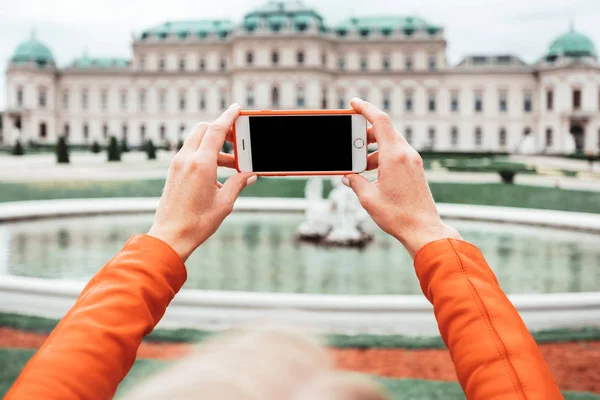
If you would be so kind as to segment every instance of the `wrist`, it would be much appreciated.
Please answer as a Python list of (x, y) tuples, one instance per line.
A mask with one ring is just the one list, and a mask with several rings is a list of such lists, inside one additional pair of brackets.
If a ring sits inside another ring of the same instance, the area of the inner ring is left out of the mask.
[(165, 243), (173, 249), (181, 259), (184, 263), (186, 261), (195, 249), (196, 247), (187, 241), (181, 234), (178, 234), (167, 229), (163, 229), (152, 226), (148, 234), (148, 235), (156, 238), (160, 240)]
[(446, 224), (440, 220), (435, 222), (420, 225), (416, 225), (411, 231), (397, 237), (399, 241), (403, 244), (413, 259), (422, 247), (430, 243), (442, 239), (457, 239), (461, 240), (462, 238), (458, 231), (454, 228)]

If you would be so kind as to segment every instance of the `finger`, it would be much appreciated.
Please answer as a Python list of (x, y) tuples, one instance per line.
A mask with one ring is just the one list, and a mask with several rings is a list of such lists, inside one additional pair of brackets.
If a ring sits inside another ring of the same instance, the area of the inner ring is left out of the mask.
[(375, 142), (377, 142), (373, 129), (373, 127), (368, 127), (367, 130), (367, 144), (377, 143)]
[(235, 157), (231, 154), (223, 153), (219, 153), (218, 156), (217, 165), (222, 167), (233, 168), (235, 169), (236, 167)]
[(208, 128), (209, 124), (206, 122), (200, 122), (195, 125), (191, 132), (186, 139), (180, 151), (185, 152), (193, 152), (197, 150), (201, 142), (204, 135)]
[(223, 184), (218, 181), (216, 181), (216, 186), (219, 190), (220, 189), (223, 187)]
[(356, 174), (350, 174), (343, 177), (342, 182), (347, 186), (351, 188), (356, 194), (361, 202), (361, 204), (365, 204), (365, 199), (373, 196), (375, 190), (375, 186), (371, 183), (364, 176)]
[(387, 114), (370, 103), (354, 97), (351, 101), (352, 107), (359, 113), (363, 115), (373, 126), (373, 133), (377, 142), (382, 145), (387, 147), (398, 141), (400, 136), (396, 133), (390, 118)]
[(379, 164), (379, 152), (378, 150), (368, 155), (367, 160), (367, 166), (366, 170), (369, 171), (373, 170), (378, 168)]
[(234, 141), (233, 127), (231, 127), (228, 132), (225, 140), (228, 142), (233, 143)]
[(257, 179), (257, 175), (253, 173), (249, 172), (239, 173), (232, 176), (225, 181), (219, 195), (222, 196), (222, 200), (229, 204), (233, 204), (238, 197), (242, 190), (246, 187), (255, 183)]
[(223, 146), (226, 137), (232, 126), (239, 115), (240, 111), (239, 105), (233, 104), (216, 120), (210, 124), (198, 149), (201, 156), (207, 160), (216, 161), (219, 153)]

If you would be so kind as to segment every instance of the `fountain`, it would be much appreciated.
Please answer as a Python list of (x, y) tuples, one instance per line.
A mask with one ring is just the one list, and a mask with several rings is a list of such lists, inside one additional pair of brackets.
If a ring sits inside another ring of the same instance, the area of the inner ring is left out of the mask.
[(308, 202), (306, 213), (306, 219), (298, 228), (297, 236), (298, 240), (331, 246), (356, 247), (362, 247), (372, 241), (374, 234), (374, 226), (366, 211), (362, 208), (358, 199), (352, 190), (343, 184), (340, 177), (334, 177), (330, 178), (334, 188), (327, 199), (323, 199), (323, 185), (325, 177), (313, 177), (308, 180), (305, 189), (305, 197)]

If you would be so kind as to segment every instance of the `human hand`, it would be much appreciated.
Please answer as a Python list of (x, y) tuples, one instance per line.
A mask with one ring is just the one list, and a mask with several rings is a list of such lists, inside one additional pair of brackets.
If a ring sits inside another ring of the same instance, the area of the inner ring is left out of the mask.
[(240, 107), (235, 103), (212, 123), (201, 122), (196, 125), (181, 149), (174, 157), (170, 166), (164, 190), (151, 228), (148, 234), (162, 240), (171, 246), (184, 262), (194, 250), (214, 233), (223, 221), (231, 212), (235, 201), (245, 187), (256, 182), (257, 176), (252, 173), (238, 173), (229, 178), (223, 185), (217, 181), (217, 166), (226, 166), (230, 167), (234, 165), (234, 156), (220, 152), (233, 124), (239, 115)]
[(351, 102), (352, 107), (361, 114), (372, 124), (367, 133), (369, 143), (378, 142), (379, 150), (368, 155), (367, 170), (378, 169), (378, 178), (376, 182), (371, 183), (363, 176), (355, 174), (346, 175), (343, 179), (344, 184), (352, 188), (357, 195), (362, 205), (379, 227), (402, 242), (412, 257), (427, 243), (444, 238), (462, 238), (455, 229), (443, 223), (439, 215), (425, 177), (422, 158), (395, 129), (388, 115), (366, 101), (355, 98)]

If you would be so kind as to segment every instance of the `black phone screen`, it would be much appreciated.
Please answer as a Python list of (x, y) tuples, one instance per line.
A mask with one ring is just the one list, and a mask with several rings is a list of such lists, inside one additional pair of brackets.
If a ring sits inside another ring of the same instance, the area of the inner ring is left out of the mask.
[(319, 116), (249, 116), (249, 123), (252, 160), (252, 167), (254, 172), (279, 172), (352, 171), (352, 115), (321, 115)]

